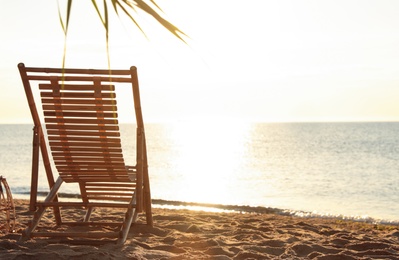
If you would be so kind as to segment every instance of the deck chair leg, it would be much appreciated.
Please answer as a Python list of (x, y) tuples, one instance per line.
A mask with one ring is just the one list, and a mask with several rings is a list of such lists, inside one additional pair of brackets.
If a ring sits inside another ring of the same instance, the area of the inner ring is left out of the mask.
[(134, 210), (134, 213), (132, 223), (136, 223), (137, 221), (138, 215), (138, 211), (136, 210)]
[(128, 233), (133, 222), (134, 217), (136, 216), (137, 219), (137, 213), (135, 208), (130, 208), (126, 214), (126, 216), (123, 224), (121, 230), (121, 234), (117, 242), (118, 245), (123, 245), (125, 242), (127, 238)]
[(86, 212), (85, 219), (84, 217), (84, 222), (88, 222), (90, 219), (91, 213), (92, 213), (94, 209), (93, 207), (89, 207)]
[(151, 197), (149, 189), (149, 184), (148, 179), (147, 177), (147, 182), (148, 186), (145, 187), (144, 192), (144, 208), (146, 216), (146, 221), (147, 225), (152, 227), (153, 225), (152, 212)]
[(119, 245), (123, 245), (125, 242), (127, 238), (128, 233), (132, 224), (132, 223), (136, 221), (138, 215), (138, 211), (136, 209), (134, 205), (136, 204), (136, 195), (134, 194), (132, 199), (130, 203), (127, 211), (125, 215), (125, 218), (122, 225), (120, 233), (120, 237), (118, 238), (117, 243)]
[[(31, 237), (31, 233), (35, 230), (47, 207), (43, 206), (39, 206), (36, 212), (35, 212), (33, 220), (22, 234), (21, 241), (25, 241)], [(63, 181), (59, 176), (56, 182), (45, 199), (44, 202), (48, 202), (53, 201), (56, 197), (58, 191)]]

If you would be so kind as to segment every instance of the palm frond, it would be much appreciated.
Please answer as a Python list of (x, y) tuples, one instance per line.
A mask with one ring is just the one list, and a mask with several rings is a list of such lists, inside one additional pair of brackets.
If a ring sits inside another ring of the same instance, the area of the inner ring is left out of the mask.
[[(116, 6), (115, 11), (118, 15), (117, 7), (121, 8), (122, 10), (130, 19), (141, 32), (146, 38), (148, 38), (146, 34), (139, 24), (138, 23), (126, 8), (121, 4), (120, 0), (114, 0), (115, 3), (116, 1)], [(127, 5), (134, 11), (136, 11), (134, 5), (132, 5), (129, 3), (124, 3)], [(121, 1), (124, 2), (123, 0)]]
[(161, 11), (163, 12), (161, 8), (158, 6), (154, 0), (150, 0), (151, 3), (155, 6)]
[(59, 19), (62, 29), (64, 33), (65, 36), (66, 33), (66, 27), (63, 21), (59, 5), (59, 3), (57, 0), (58, 9), (58, 13)]
[[(92, 3), (98, 15), (100, 20), (101, 20), (101, 22), (107, 31), (107, 27), (104, 19), (100, 12), (100, 11), (97, 4), (96, 0), (92, 0)], [(106, 8), (104, 5), (104, 9)]]
[[(154, 0), (108, 0), (112, 3), (113, 9), (118, 17), (120, 15), (119, 8), (127, 16), (142, 33), (146, 38), (148, 38), (146, 34), (135, 18), (131, 13), (132, 10), (138, 15), (137, 9), (141, 10), (155, 19), (156, 21), (177, 38), (183, 42), (186, 43), (184, 39), (187, 35), (173, 24), (166, 19), (160, 14), (164, 12)], [(108, 61), (108, 65), (110, 65), (109, 45), (109, 32), (110, 28), (109, 19), (109, 12), (107, 2), (107, 0), (103, 0), (103, 15), (101, 12), (96, 0), (91, 0), (92, 4), (105, 30), (106, 44)], [(63, 68), (65, 64), (66, 50), (66, 42), (72, 7), (72, 0), (68, 0), (67, 5), (66, 16), (65, 21), (62, 17), (60, 9), (58, 4), (58, 12), (61, 25), (63, 31), (65, 36), (64, 45)]]
[(67, 10), (65, 24), (61, 14), (58, 2), (57, 1), (58, 8), (58, 12), (60, 21), (64, 34), (64, 45), (63, 56), (62, 65), (63, 69), (65, 67), (66, 53), (67, 36), (68, 32), (70, 17), (72, 4), (72, 0), (68, 0), (67, 5)]
[(108, 9), (107, 5), (106, 0), (103, 1), (104, 7), (104, 25), (106, 33), (106, 40), (107, 58), (108, 66), (110, 69), (110, 61), (109, 44), (109, 24), (108, 13)]
[[(187, 35), (182, 31), (170, 22), (162, 17), (159, 12), (163, 12), (155, 2), (154, 0), (150, 0), (158, 9), (159, 11), (154, 10), (154, 9), (143, 0), (133, 0), (136, 4), (136, 6), (145, 12), (150, 15), (155, 19), (165, 28), (170, 32), (176, 37), (185, 43), (186, 43), (182, 36), (187, 37)], [(130, 0), (121, 0), (127, 2)]]

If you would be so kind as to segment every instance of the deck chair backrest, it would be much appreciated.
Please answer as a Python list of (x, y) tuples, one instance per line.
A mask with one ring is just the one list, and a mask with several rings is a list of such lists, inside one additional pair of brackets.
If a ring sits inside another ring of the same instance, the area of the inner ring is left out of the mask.
[(50, 79), (50, 83), (43, 83), (39, 85), (44, 115), (49, 142), (55, 165), (64, 182), (113, 181), (119, 180), (123, 182), (129, 181), (125, 164), (123, 159), (117, 115), (115, 87), (111, 85), (102, 85), (99, 78), (93, 78), (95, 81), (83, 84), (79, 82), (72, 84), (68, 82), (64, 84), (56, 79)]

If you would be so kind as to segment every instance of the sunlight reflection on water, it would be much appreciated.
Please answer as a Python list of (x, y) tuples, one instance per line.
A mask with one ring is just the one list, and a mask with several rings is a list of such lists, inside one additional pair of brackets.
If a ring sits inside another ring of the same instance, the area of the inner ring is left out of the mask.
[[(154, 197), (172, 200), (191, 201), (237, 205), (265, 206), (307, 211), (311, 212), (316, 211), (323, 214), (372, 215), (372, 216), (399, 219), (397, 206), (392, 205), (391, 201), (399, 198), (399, 191), (390, 184), (399, 182), (395, 176), (398, 165), (399, 154), (395, 146), (399, 145), (399, 139), (395, 133), (399, 124), (339, 124), (329, 123), (311, 124), (254, 124), (230, 122), (202, 124), (198, 122), (183, 122), (163, 128), (161, 135), (149, 142), (151, 149), (157, 156), (153, 158), (151, 172)], [(158, 165), (157, 159), (163, 149), (163, 161), (163, 165)], [(150, 126), (147, 135), (154, 137)]]
[(231, 198), (234, 198), (235, 186), (236, 182), (244, 168), (244, 154), (247, 147), (246, 142), (248, 141), (249, 129), (250, 126), (245, 124), (238, 125), (228, 122), (214, 126), (212, 124), (206, 125), (194, 122), (177, 125), (170, 133), (170, 137), (174, 142), (179, 151), (176, 158), (176, 172), (181, 177), (179, 181), (179, 188), (174, 192), (178, 192), (178, 196), (188, 201), (204, 201), (214, 203), (232, 203)]

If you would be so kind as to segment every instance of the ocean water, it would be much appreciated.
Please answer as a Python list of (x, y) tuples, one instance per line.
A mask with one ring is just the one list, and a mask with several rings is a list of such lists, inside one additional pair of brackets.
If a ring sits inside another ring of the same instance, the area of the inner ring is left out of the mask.
[[(181, 122), (173, 124), (147, 124), (146, 129), (152, 197), (158, 200), (206, 203), (239, 206), (270, 207), (305, 216), (338, 217), (399, 223), (399, 123), (270, 123), (204, 122)], [(15, 198), (29, 193), (30, 183), (32, 125), (0, 125), (0, 174), (6, 177)], [(134, 151), (135, 129), (134, 125), (121, 125), (122, 139), (124, 146), (125, 161), (134, 165)], [(39, 189), (44, 192), (48, 191), (44, 170), (40, 168)], [(77, 186), (63, 186), (63, 193), (78, 194)]]

